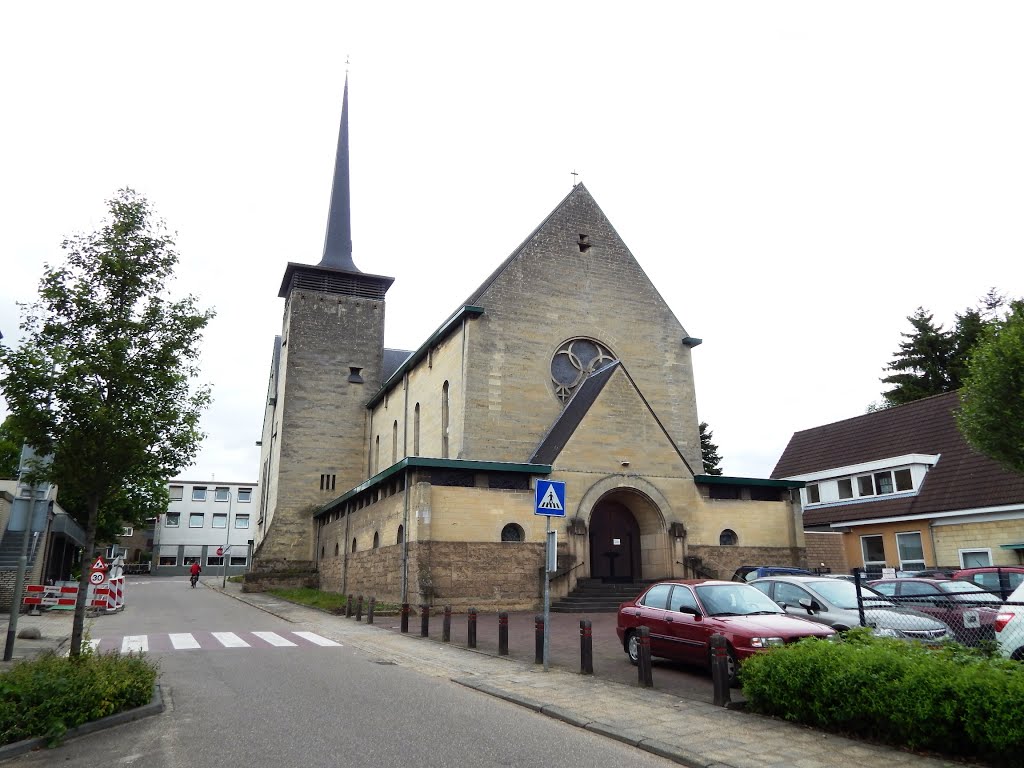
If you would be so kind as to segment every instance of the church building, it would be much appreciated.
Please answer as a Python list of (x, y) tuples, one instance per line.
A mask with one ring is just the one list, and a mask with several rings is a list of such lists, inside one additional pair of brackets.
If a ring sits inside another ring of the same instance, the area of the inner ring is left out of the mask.
[[(728, 579), (740, 564), (806, 564), (799, 502), (792, 499), (800, 481), (710, 476), (702, 466), (692, 355), (701, 340), (688, 334), (583, 184), (576, 184), (511, 255), (502, 262), (414, 352), (384, 347), (385, 296), (394, 279), (361, 271), (353, 262), (349, 205), (348, 87), (346, 83), (324, 255), (318, 265), (287, 263), (278, 296), (284, 299), (283, 327), (274, 344), (261, 445), (260, 510), (255, 527), (254, 578), (309, 572), (324, 590), (375, 597), (384, 601), (533, 610), (542, 600), (546, 527), (558, 531), (558, 571), (551, 576), (552, 596), (566, 595), (583, 579), (632, 582), (671, 577), (715, 576)], [(539, 479), (565, 482), (565, 517), (550, 519), (535, 513), (535, 488)]]

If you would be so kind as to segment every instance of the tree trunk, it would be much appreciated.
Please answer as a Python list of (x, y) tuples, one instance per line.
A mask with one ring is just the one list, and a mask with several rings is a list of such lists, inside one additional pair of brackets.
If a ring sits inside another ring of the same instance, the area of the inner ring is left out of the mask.
[(74, 616), (70, 650), (70, 656), (75, 657), (80, 655), (83, 638), (87, 599), (90, 585), (90, 572), (91, 558), (93, 553), (98, 524), (98, 517), (99, 497), (94, 495), (87, 500), (88, 518), (85, 534), (86, 541), (84, 547)]

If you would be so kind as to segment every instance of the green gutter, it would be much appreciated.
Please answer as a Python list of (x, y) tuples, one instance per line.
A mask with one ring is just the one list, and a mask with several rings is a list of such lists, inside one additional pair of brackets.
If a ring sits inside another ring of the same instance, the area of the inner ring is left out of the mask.
[(447, 336), (464, 318), (481, 316), (484, 312), (483, 307), (467, 305), (457, 312), (436, 331), (411, 355), (407, 359), (383, 385), (379, 391), (369, 400), (366, 407), (371, 408), (383, 400), (384, 396), (401, 380), (407, 372), (418, 364), (427, 354), (430, 348)]
[(405, 469), (422, 468), (433, 468), (546, 475), (551, 474), (552, 465), (537, 464), (481, 461), (418, 457), (405, 458), (319, 508), (314, 514), (314, 518), (330, 512), (354, 496), (382, 483)]
[(776, 480), (756, 478), (730, 477), (700, 474), (694, 476), (694, 482), (698, 484), (707, 485), (748, 486), (753, 486), (779, 488), (788, 488), (792, 489), (805, 487), (806, 483), (802, 481), (790, 480)]

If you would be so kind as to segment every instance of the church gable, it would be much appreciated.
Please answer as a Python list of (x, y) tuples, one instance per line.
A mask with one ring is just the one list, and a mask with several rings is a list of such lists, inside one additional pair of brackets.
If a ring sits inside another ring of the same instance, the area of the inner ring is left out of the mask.
[(700, 453), (690, 348), (682, 343), (688, 335), (587, 190), (580, 184), (467, 301), (485, 310), (469, 331), (466, 401), (480, 407), (467, 411), (466, 444), (467, 454), (492, 460), (521, 461), (531, 454), (564, 405), (553, 379), (552, 365), (557, 353), (573, 340), (591, 340), (607, 351), (609, 358), (622, 360), (681, 453), (692, 463), (699, 462)]
[[(627, 372), (619, 365), (615, 365), (584, 414), (580, 417), (558, 453), (547, 457), (555, 470), (618, 473), (624, 472), (650, 477), (692, 477), (694, 473), (674, 444)], [(573, 400), (587, 393), (582, 391)]]

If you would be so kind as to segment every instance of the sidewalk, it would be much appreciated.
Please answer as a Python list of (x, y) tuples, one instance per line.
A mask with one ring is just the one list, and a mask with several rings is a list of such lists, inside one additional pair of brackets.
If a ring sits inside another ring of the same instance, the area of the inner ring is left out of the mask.
[[(872, 745), (777, 720), (717, 707), (703, 701), (578, 673), (578, 669), (552, 664), (546, 673), (542, 667), (519, 658), (497, 656), (493, 650), (475, 650), (418, 636), (419, 623), (411, 620), (409, 635), (391, 630), (398, 621), (396, 617), (377, 617), (375, 626), (280, 600), (264, 593), (242, 593), (239, 584), (229, 583), (223, 591), (218, 582), (205, 585), (292, 623), (305, 625), (366, 653), (372, 660), (396, 663), (419, 672), (456, 683), (657, 754), (686, 766), (705, 768), (861, 768), (864, 764), (901, 768), (964, 768), (964, 763), (921, 756), (887, 747)], [(17, 628), (38, 626), (43, 636), (40, 640), (15, 640), (15, 659), (28, 657), (47, 649), (64, 649), (68, 645), (72, 624), (72, 614), (52, 612), (36, 617), (21, 615)], [(6, 615), (0, 615), (6, 630)]]

